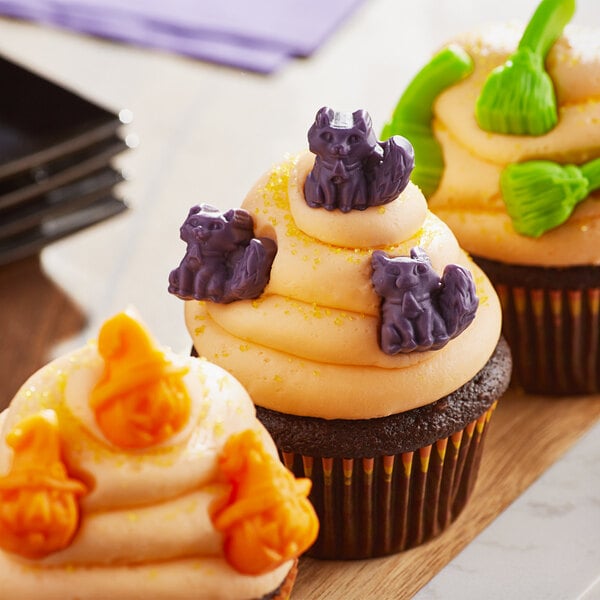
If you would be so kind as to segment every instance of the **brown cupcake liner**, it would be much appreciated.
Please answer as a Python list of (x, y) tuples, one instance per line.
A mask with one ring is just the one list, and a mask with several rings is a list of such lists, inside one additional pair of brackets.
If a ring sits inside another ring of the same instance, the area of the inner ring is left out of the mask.
[(396, 553), (418, 545), (439, 534), (453, 522), (464, 507), (474, 487), (489, 422), (496, 402), (486, 412), (463, 429), (420, 449), (399, 454), (360, 458), (333, 458), (302, 455), (291, 452), (279, 452), (284, 463), (297, 477), (309, 477), (312, 481), (312, 489), (310, 497), (320, 521), (319, 537), (307, 554), (316, 558), (329, 559), (364, 559)]
[(594, 394), (600, 392), (600, 287), (584, 289), (554, 289), (542, 287), (515, 286), (504, 283), (496, 283), (496, 289), (502, 305), (503, 315), (503, 333), (510, 345), (513, 356), (513, 382), (527, 392), (548, 395)]
[(600, 392), (600, 265), (580, 265), (564, 267), (547, 267), (531, 265), (513, 265), (475, 256), (473, 258), (485, 272), (495, 287), (502, 305), (503, 317), (503, 333), (513, 353), (513, 383), (527, 392), (548, 395), (594, 394)]

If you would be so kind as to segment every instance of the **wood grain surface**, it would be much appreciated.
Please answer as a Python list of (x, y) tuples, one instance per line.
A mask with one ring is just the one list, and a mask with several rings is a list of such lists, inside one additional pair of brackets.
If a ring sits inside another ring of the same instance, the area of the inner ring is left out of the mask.
[(0, 267), (0, 409), (6, 406), (19, 388), (31, 374), (49, 361), (52, 347), (61, 341), (78, 333), (85, 325), (85, 316), (64, 291), (59, 288), (42, 270), (37, 256)]
[[(475, 491), (465, 509), (456, 522), (439, 537), (415, 549), (390, 557), (365, 561), (322, 561), (306, 558), (301, 559), (299, 574), (292, 596), (292, 600), (349, 600), (369, 598), (396, 600), (410, 598), (549, 467), (562, 456), (579, 437), (600, 418), (600, 396), (549, 398), (525, 395), (511, 390), (500, 401), (492, 419)], [(36, 257), (0, 268), (0, 408), (6, 405), (26, 378), (49, 360), (52, 348), (61, 341), (78, 333), (85, 325), (86, 317), (64, 291), (55, 285), (44, 273)]]

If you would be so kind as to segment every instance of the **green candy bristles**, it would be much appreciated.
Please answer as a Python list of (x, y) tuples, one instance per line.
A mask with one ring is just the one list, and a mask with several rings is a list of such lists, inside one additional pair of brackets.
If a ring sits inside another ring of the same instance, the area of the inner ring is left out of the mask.
[(476, 118), (479, 125), (484, 130), (501, 134), (532, 135), (538, 136), (547, 133), (556, 125), (558, 118), (555, 92), (552, 80), (546, 71), (544, 65), (547, 54), (575, 12), (575, 0), (542, 0), (530, 21), (520, 41), (517, 51), (502, 65), (491, 72), (480, 93), (476, 105)]
[(433, 133), (432, 126), (434, 101), (442, 91), (461, 80), (473, 70), (473, 61), (463, 48), (457, 45), (450, 45), (439, 52), (413, 79), (400, 98), (395, 108), (391, 120), (384, 126), (380, 138), (384, 140), (394, 135), (402, 135), (412, 143), (415, 153), (415, 167), (411, 175), (411, 181), (420, 187), (426, 197), (430, 197), (438, 187), (444, 167), (443, 157), (441, 148)]
[(515, 231), (523, 235), (537, 238), (547, 231), (560, 225), (569, 218), (577, 204), (583, 200), (594, 190), (600, 188), (600, 157), (580, 167), (573, 165), (562, 165), (549, 161), (539, 160), (512, 164), (506, 167), (501, 174), (500, 183), (502, 194), (508, 213), (512, 220)]

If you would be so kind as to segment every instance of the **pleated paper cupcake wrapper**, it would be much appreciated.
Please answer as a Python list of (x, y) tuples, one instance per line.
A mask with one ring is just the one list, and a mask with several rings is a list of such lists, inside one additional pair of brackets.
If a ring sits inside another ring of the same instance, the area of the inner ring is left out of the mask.
[(360, 559), (388, 555), (416, 546), (439, 534), (453, 522), (466, 504), (475, 484), (488, 425), (496, 403), (482, 416), (451, 436), (415, 451), (392, 455), (349, 459), (306, 456), (289, 452), (280, 453), (284, 464), (298, 477), (310, 477), (313, 485), (310, 498), (318, 515), (320, 523), (319, 537), (307, 554), (316, 558), (333, 559)]
[(501, 301), (503, 312), (503, 332), (511, 348), (513, 359), (513, 381), (527, 392), (548, 395), (592, 394), (600, 392), (600, 288), (559, 290), (508, 286), (504, 284), (495, 284)]

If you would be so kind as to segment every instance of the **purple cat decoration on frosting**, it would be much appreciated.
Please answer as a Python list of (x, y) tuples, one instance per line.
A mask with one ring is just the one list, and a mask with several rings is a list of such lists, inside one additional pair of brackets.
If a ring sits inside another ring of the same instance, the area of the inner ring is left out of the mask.
[(410, 256), (391, 257), (381, 250), (372, 253), (372, 280), (375, 290), (382, 298), (382, 318), (380, 332), (380, 344), (383, 351), (390, 355), (415, 351), (435, 350), (441, 348), (451, 339), (463, 332), (474, 319), (478, 304), (474, 283), (471, 273), (460, 265), (450, 264), (446, 266), (441, 279), (435, 272), (426, 253), (420, 248), (411, 248)]
[(359, 109), (353, 113), (337, 112), (325, 106), (318, 111), (315, 120), (308, 133), (309, 148), (316, 155), (314, 167), (306, 180), (304, 189), (306, 202), (312, 208), (322, 207), (328, 210), (338, 209), (345, 213), (353, 209), (364, 210), (371, 206), (377, 206), (393, 201), (407, 185), (414, 166), (414, 151), (409, 141), (402, 137), (395, 136), (384, 142), (378, 142), (368, 112)]
[(268, 238), (254, 238), (253, 221), (251, 215), (243, 209), (232, 209), (222, 213), (216, 208), (207, 204), (191, 207), (187, 218), (180, 229), (181, 239), (187, 243), (186, 253), (179, 266), (169, 274), (169, 292), (185, 300), (210, 300), (221, 303), (228, 303), (236, 300), (256, 298), (261, 294), (269, 280), (271, 266), (277, 250), (276, 243)]

